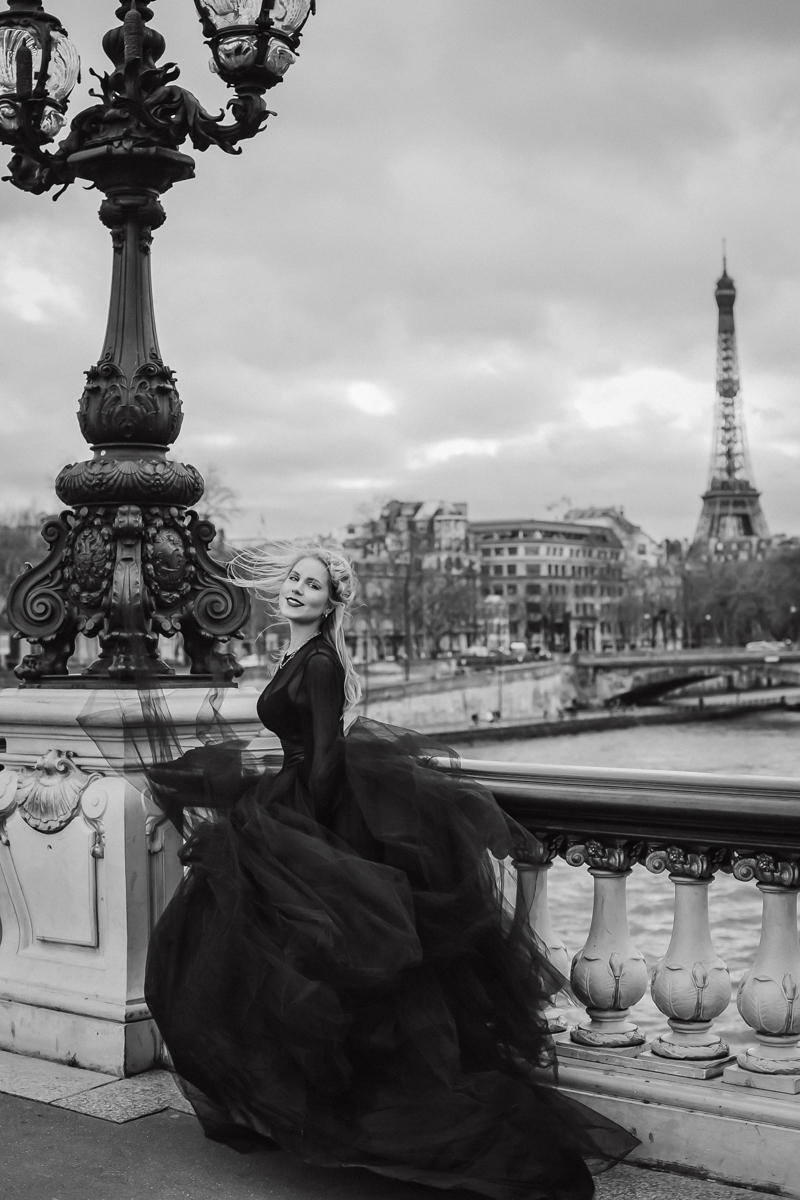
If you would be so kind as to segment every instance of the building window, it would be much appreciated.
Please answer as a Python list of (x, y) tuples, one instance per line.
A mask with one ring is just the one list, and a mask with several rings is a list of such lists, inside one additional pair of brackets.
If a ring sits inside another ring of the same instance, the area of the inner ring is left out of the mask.
[(498, 576), (502, 575), (503, 571), (502, 565), (495, 565), (492, 569), (493, 575)]
[(508, 595), (516, 595), (518, 590), (517, 585), (515, 584), (509, 584), (506, 589)]
[(517, 571), (516, 564), (508, 564), (507, 571), (510, 576), (516, 575)]
[(541, 595), (541, 584), (527, 584), (525, 588), (526, 595)]
[(508, 549), (508, 554), (511, 556), (516, 556), (518, 552), (518, 547), (514, 546), (510, 546)]

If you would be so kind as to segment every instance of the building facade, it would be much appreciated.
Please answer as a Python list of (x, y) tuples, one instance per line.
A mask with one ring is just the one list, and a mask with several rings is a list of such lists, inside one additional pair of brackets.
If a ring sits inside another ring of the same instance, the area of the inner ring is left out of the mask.
[(658, 542), (641, 528), (625, 517), (622, 507), (599, 507), (572, 508), (565, 515), (565, 521), (597, 526), (609, 529), (617, 536), (623, 548), (625, 561), (625, 575), (630, 576), (643, 572), (655, 570), (664, 564), (666, 553), (664, 544)]
[(480, 562), (480, 585), (484, 603), (501, 601), (506, 604), (509, 641), (525, 641), (530, 647), (561, 651), (614, 649), (619, 639), (618, 612), (625, 588), (625, 550), (617, 534), (604, 524), (534, 520), (472, 522), (469, 527)]
[(384, 505), (378, 517), (354, 523), (339, 532), (339, 539), (355, 564), (361, 585), (361, 603), (355, 613), (350, 636), (352, 652), (359, 663), (379, 659), (433, 657), (443, 652), (460, 652), (473, 645), (480, 635), (480, 598), (478, 561), (472, 548), (466, 503), (442, 501), (391, 501)]

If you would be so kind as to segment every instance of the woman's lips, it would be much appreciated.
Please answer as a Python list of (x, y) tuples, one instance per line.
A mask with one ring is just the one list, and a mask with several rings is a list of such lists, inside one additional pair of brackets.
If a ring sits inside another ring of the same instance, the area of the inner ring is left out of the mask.
[(302, 602), (292, 597), (287, 597), (287, 604), (297, 607), (301, 607), (303, 606)]

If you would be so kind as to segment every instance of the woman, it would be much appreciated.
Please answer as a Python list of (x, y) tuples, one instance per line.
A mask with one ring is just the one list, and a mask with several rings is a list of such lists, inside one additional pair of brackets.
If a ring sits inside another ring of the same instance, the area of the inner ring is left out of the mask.
[(429, 765), (431, 756), (449, 752), (415, 734), (358, 718), (344, 736), (343, 715), (359, 699), (359, 683), (344, 642), (344, 620), (357, 592), (355, 574), (343, 553), (307, 541), (234, 563), (234, 578), (275, 602), (291, 633), (287, 649), (258, 703), (259, 718), (281, 739), (285, 761), (276, 775), (247, 765), (236, 743), (205, 747), (151, 772), (155, 794), (173, 818), (183, 808), (212, 808), (213, 814), (195, 826), (182, 854), (189, 871), (155, 930), (148, 958), (147, 1001), (208, 1135), (245, 1149), (248, 1139), (267, 1138), (312, 1164), (349, 1165), (441, 1188), (465, 1188), (497, 1200), (584, 1200), (594, 1189), (587, 1162), (606, 1166), (628, 1152), (637, 1141), (600, 1116), (566, 1099), (553, 1088), (553, 1051), (542, 1014), (544, 998), (560, 985), (525, 922), (505, 908), (489, 855), (508, 857), (527, 837), (480, 786)]

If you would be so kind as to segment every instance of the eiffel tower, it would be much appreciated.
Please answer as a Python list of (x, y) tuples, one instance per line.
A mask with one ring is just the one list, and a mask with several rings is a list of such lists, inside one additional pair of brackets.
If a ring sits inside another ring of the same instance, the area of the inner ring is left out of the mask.
[(757, 555), (770, 535), (760, 504), (760, 494), (754, 484), (745, 435), (733, 309), (736, 296), (734, 282), (727, 272), (727, 262), (723, 257), (723, 272), (716, 286), (715, 296), (719, 312), (717, 352), (717, 371), (714, 440), (708, 489), (702, 497), (703, 505), (691, 550), (692, 557), (718, 560), (748, 558)]

